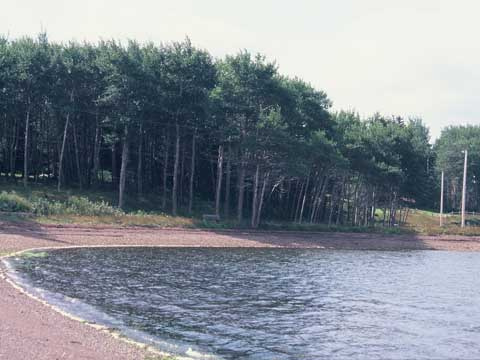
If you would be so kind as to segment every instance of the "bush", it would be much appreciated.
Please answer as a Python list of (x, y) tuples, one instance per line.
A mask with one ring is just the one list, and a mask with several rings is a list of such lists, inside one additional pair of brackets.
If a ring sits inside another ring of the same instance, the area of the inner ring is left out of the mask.
[(30, 202), (24, 198), (20, 196), (14, 192), (8, 192), (2, 191), (0, 194), (0, 211), (9, 212), (29, 212), (32, 210), (32, 206)]
[(67, 213), (77, 215), (97, 216), (102, 215), (119, 215), (124, 213), (119, 209), (113, 207), (107, 203), (103, 201), (99, 202), (93, 202), (85, 197), (80, 197), (74, 196), (69, 198), (65, 204), (67, 209)]
[[(59, 207), (60, 203), (50, 201), (45, 198), (37, 198), (32, 201), (32, 212), (37, 215), (43, 215), (47, 216), (52, 214), (56, 214), (60, 211)], [(55, 209), (56, 206), (59, 209)]]
[(124, 213), (119, 209), (115, 208), (103, 201), (99, 202), (91, 202), (87, 197), (72, 196), (64, 202), (56, 201), (51, 201), (45, 198), (38, 198), (32, 201), (32, 210), (35, 214), (47, 216), (50, 215), (64, 215), (66, 214), (71, 215), (90, 216), (113, 215), (121, 215)]

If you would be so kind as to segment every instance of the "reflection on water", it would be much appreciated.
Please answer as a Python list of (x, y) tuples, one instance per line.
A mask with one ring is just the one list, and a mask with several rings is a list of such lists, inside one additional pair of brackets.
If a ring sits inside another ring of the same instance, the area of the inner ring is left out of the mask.
[[(68, 249), (51, 252), (49, 256), (11, 259), (11, 263), (33, 287), (43, 289), (58, 301), (58, 293), (68, 297), (69, 311), (84, 314), (89, 309), (97, 321), (152, 337), (159, 347), (182, 352), (189, 347), (227, 359), (396, 358), (480, 358), (480, 253), (429, 252), (375, 252), (275, 249), (193, 249), (137, 248), (97, 249)], [(182, 344), (178, 348), (167, 344)]]

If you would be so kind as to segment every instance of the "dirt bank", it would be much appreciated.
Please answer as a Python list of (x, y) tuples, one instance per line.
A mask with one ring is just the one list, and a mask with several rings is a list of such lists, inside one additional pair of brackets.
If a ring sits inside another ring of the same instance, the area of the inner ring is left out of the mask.
[[(0, 254), (38, 247), (59, 247), (83, 245), (145, 245), (223, 247), (296, 247), (353, 250), (433, 250), (480, 251), (480, 237), (443, 236), (437, 237), (405, 235), (399, 236), (387, 236), (375, 234), (265, 232), (235, 231), (171, 230), (138, 228), (67, 226), (42, 226), (32, 223), (18, 224), (0, 223)], [(20, 292), (4, 280), (0, 278), (0, 359), (16, 360), (31, 359), (43, 360), (58, 359), (144, 359), (146, 355), (145, 351), (55, 312), (48, 307)]]

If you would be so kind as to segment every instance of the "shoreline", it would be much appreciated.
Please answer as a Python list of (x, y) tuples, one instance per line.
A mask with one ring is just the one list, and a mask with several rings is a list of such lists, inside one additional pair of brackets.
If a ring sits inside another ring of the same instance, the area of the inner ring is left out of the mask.
[[(359, 233), (318, 233), (282, 231), (273, 231), (182, 229), (167, 229), (136, 227), (60, 225), (38, 225), (10, 223), (0, 223), (0, 258), (31, 250), (86, 247), (150, 246), (161, 247), (223, 247), (292, 248), (306, 248), (330, 250), (371, 250), (394, 251), (417, 250), (480, 251), (480, 237), (447, 235), (443, 236), (394, 235)], [(41, 299), (34, 297), (8, 277), (2, 263), (0, 276), (0, 359), (18, 360), (27, 358), (44, 359), (159, 359), (167, 354), (152, 351), (148, 345), (137, 343), (103, 326), (89, 323), (79, 318), (66, 313)]]
[[(178, 355), (174, 355), (159, 349), (152, 344), (136, 338), (124, 332), (125, 328), (119, 329), (111, 327), (106, 324), (103, 324), (83, 318), (75, 313), (67, 310), (60, 304), (49, 301), (48, 297), (42, 295), (43, 291), (36, 288), (19, 275), (14, 275), (16, 270), (7, 260), (12, 257), (20, 256), (24, 253), (42, 251), (54, 251), (64, 249), (103, 247), (101, 246), (81, 246), (59, 247), (47, 247), (27, 249), (6, 255), (0, 256), (0, 281), (4, 281), (13, 287), (17, 291), (35, 301), (68, 319), (92, 328), (99, 332), (128, 345), (142, 351), (143, 354), (141, 359), (169, 359), (173, 356), (175, 360), (191, 360), (190, 358)], [(112, 245), (111, 247), (118, 247)]]

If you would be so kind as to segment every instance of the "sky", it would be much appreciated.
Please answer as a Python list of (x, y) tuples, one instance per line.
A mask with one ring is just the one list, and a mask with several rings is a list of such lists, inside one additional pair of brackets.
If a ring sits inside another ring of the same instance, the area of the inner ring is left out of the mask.
[(480, 97), (480, 1), (474, 0), (295, 0), (201, 0), (16, 0), (12, 1), (2, 0), (0, 16), (0, 34), (15, 38), (26, 35), (34, 36), (44, 29), (52, 41), (84, 40), (94, 42), (100, 39), (135, 39), (142, 42), (152, 41), (157, 43), (183, 40), (187, 35), (197, 47), (206, 49), (217, 58), (245, 49), (263, 54), (270, 60), (276, 61), (281, 73), (302, 78), (317, 88), (326, 92), (333, 103), (333, 110), (354, 110), (366, 117), (378, 112), (387, 115), (399, 115), (405, 117), (421, 117), (431, 130), (432, 139), (436, 139), (447, 125), (480, 124), (480, 106), (476, 105)]

